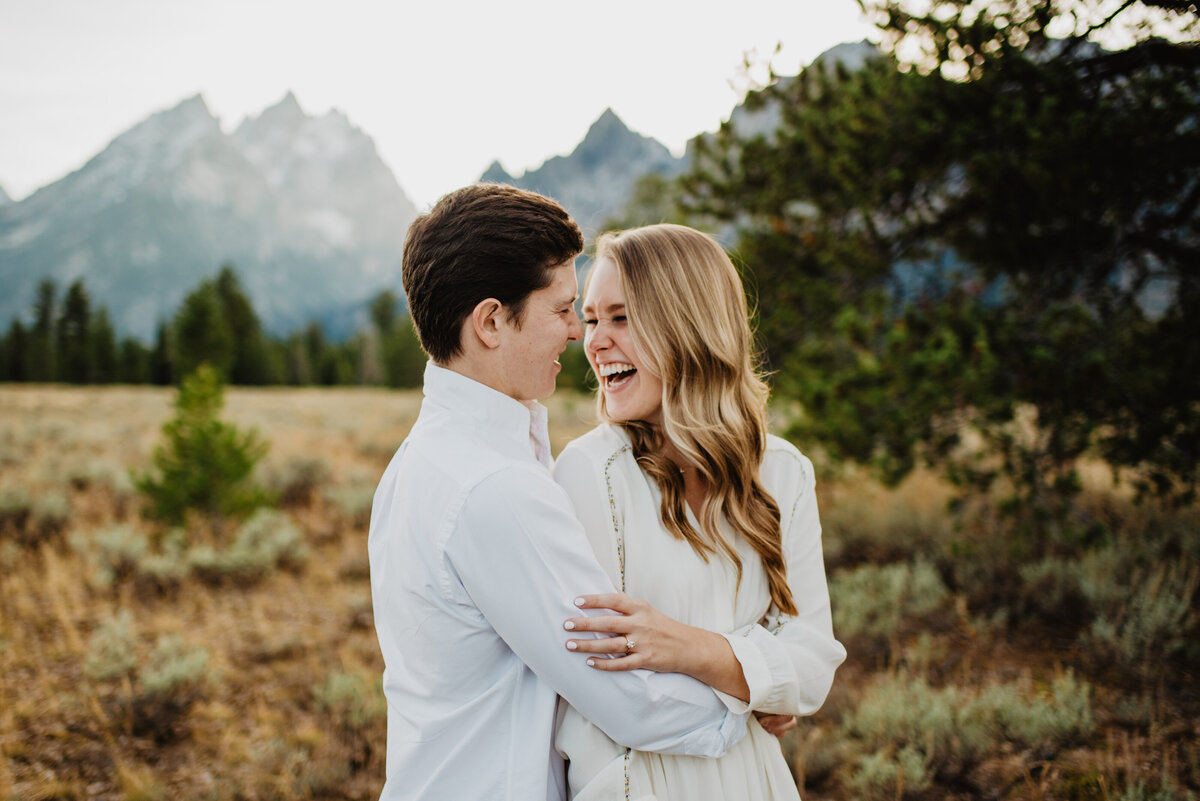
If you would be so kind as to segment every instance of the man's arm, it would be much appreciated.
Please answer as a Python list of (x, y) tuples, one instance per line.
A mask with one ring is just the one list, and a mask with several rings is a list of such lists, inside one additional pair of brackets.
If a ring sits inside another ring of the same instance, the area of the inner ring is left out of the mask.
[(618, 743), (641, 750), (718, 757), (744, 736), (746, 716), (732, 713), (710, 688), (687, 676), (639, 671), (601, 674), (587, 667), (583, 658), (564, 649), (563, 621), (581, 613), (572, 601), (581, 594), (615, 590), (598, 563), (563, 490), (534, 468), (511, 468), (498, 472), (475, 487), (468, 498), (445, 550), (448, 558), (472, 601), (520, 659), (587, 718)]

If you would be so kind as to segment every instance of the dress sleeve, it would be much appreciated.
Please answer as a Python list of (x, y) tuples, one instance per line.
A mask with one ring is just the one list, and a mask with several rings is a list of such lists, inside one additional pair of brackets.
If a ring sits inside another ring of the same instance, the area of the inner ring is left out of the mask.
[(750, 689), (750, 701), (744, 708), (776, 714), (811, 715), (818, 710), (829, 693), (835, 672), (846, 656), (845, 648), (834, 638), (829, 596), (824, 565), (813, 466), (807, 458), (795, 451), (797, 474), (793, 486), (791, 515), (781, 502), (781, 515), (786, 526), (783, 535), (788, 581), (797, 609), (796, 615), (783, 615), (773, 605), (761, 623), (726, 635), (740, 663)]
[[(587, 668), (583, 656), (566, 650), (563, 622), (582, 613), (572, 602), (580, 594), (614, 591), (612, 584), (600, 568), (561, 488), (544, 475), (536, 476), (530, 471), (509, 470), (498, 473), (476, 486), (465, 500), (457, 525), (447, 541), (446, 555), (470, 602), (525, 665), (616, 742), (640, 750), (713, 757), (721, 755), (744, 735), (746, 716), (731, 713), (710, 688), (686, 676), (647, 671), (601, 672)], [(584, 613), (602, 614), (605, 610), (588, 610)]]

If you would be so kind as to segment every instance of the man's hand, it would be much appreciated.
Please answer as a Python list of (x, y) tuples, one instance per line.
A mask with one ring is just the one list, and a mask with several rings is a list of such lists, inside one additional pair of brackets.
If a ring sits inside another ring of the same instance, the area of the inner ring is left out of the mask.
[(770, 714), (759, 712), (754, 712), (755, 716), (764, 730), (768, 733), (778, 737), (782, 737), (797, 726), (797, 717), (789, 715)]

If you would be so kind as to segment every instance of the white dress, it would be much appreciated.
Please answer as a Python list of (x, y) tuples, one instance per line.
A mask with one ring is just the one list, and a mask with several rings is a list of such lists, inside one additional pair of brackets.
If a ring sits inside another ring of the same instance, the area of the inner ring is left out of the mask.
[[(734, 539), (744, 569), (739, 588), (734, 565), (716, 554), (704, 561), (688, 543), (674, 537), (662, 526), (658, 486), (636, 466), (628, 436), (618, 426), (602, 425), (567, 445), (555, 465), (555, 478), (568, 493), (602, 566), (617, 585), (630, 595), (647, 600), (661, 612), (684, 623), (725, 634), (741, 664), (751, 692), (749, 704), (718, 692), (733, 712), (750, 710), (797, 715), (812, 715), (824, 701), (846, 652), (833, 635), (811, 461), (785, 440), (770, 436), (759, 478), (779, 506), (789, 582), (799, 614), (784, 616), (770, 603), (768, 582), (757, 553), (739, 536)], [(756, 801), (800, 798), (776, 737), (766, 733), (751, 715), (747, 735), (718, 760), (626, 750), (561, 700), (555, 748), (567, 759), (570, 794), (572, 799), (655, 799), (659, 801)]]

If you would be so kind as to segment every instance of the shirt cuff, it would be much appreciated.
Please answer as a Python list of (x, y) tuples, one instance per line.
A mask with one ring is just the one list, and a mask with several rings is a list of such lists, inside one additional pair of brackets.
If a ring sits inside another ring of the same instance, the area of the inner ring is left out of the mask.
[(729, 642), (735, 657), (741, 665), (744, 677), (750, 691), (749, 703), (721, 691), (713, 690), (730, 711), (736, 714), (742, 714), (754, 709), (762, 702), (771, 685), (771, 679), (765, 655), (752, 638), (758, 626), (750, 626), (731, 633), (722, 635)]

